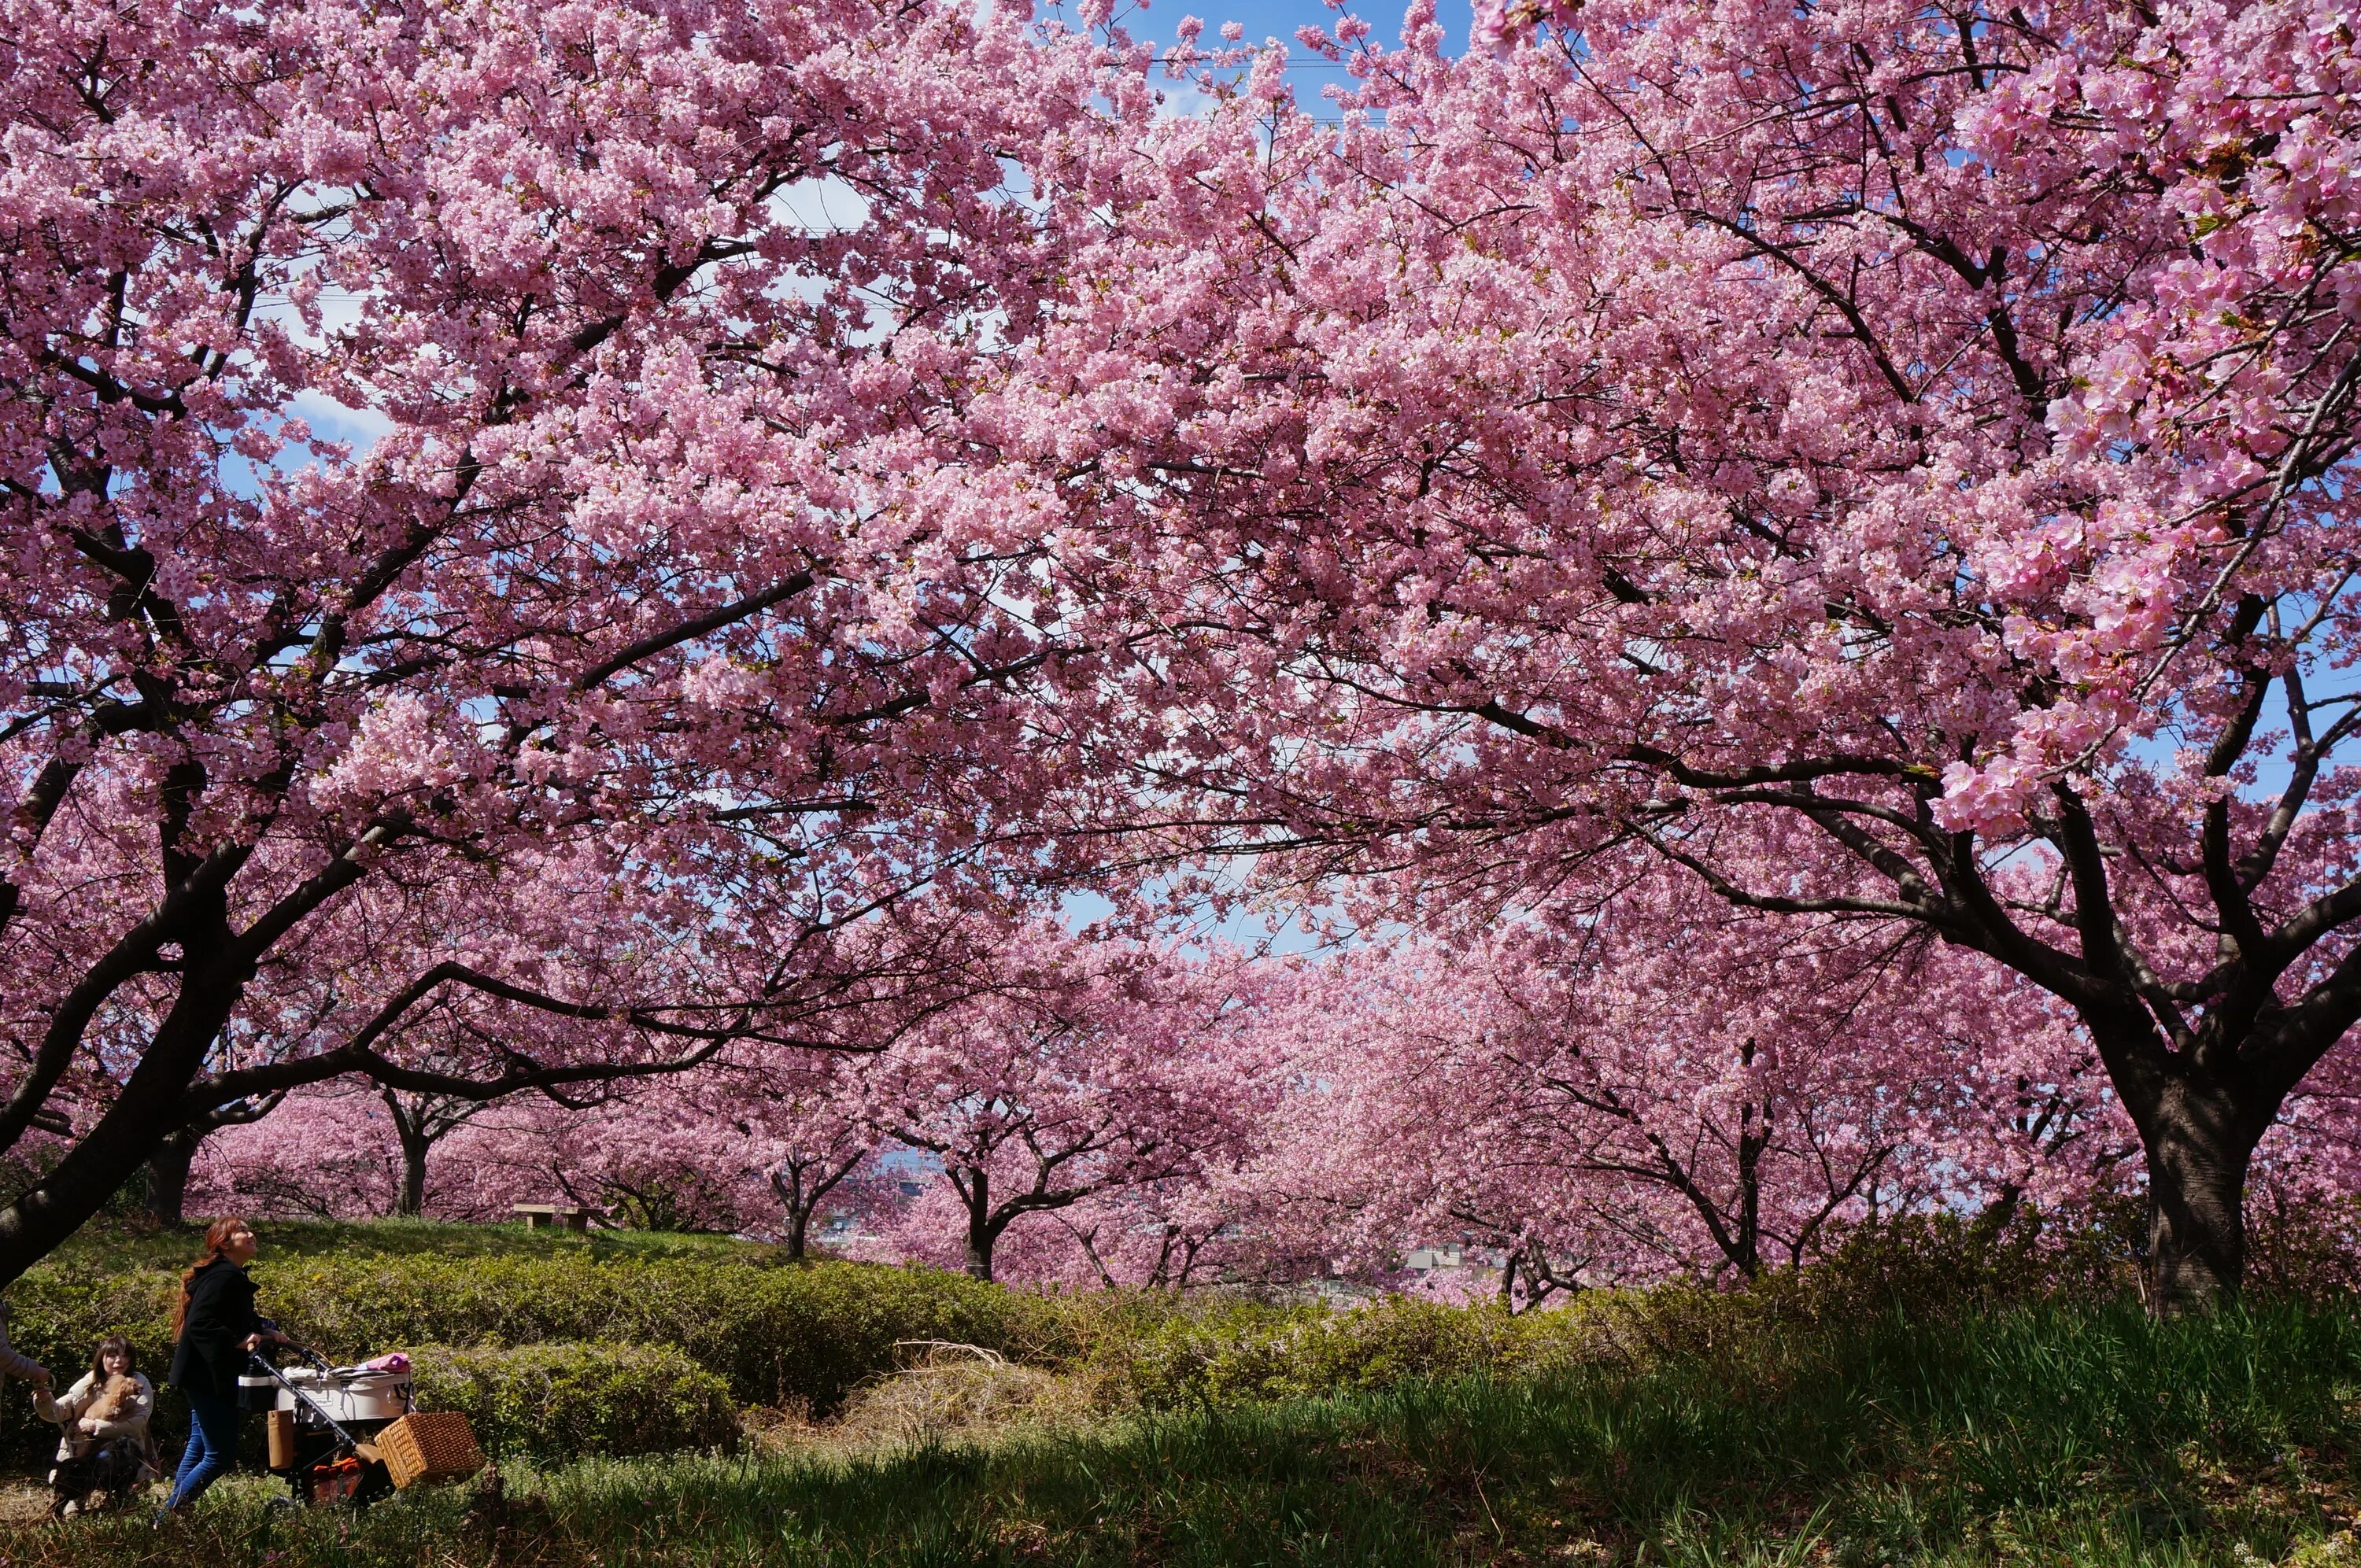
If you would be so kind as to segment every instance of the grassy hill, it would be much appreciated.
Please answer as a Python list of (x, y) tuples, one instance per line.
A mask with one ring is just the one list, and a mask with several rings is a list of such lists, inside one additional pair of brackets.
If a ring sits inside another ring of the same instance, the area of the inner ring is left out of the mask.
[(2351, 1300), (2262, 1299), (2211, 1319), (2154, 1323), (2126, 1301), (2009, 1284), (2005, 1258), (1961, 1270), (1834, 1269), (1735, 1297), (1679, 1290), (1586, 1299), (1572, 1310), (1510, 1321), (1497, 1311), (1406, 1305), (1340, 1314), (1236, 1301), (1024, 1298), (922, 1271), (781, 1267), (765, 1255), (693, 1238), (559, 1238), (422, 1226), (273, 1229), (281, 1259), (321, 1277), (400, 1257), (540, 1283), (565, 1277), (682, 1280), (683, 1310), (707, 1311), (716, 1284), (753, 1293), (793, 1286), (734, 1331), (845, 1333), (856, 1321), (889, 1354), (911, 1313), (965, 1311), (979, 1336), (1011, 1327), (1005, 1358), (883, 1359), (822, 1423), (741, 1405), (748, 1437), (726, 1450), (612, 1458), (511, 1453), (497, 1498), (468, 1487), (418, 1492), (353, 1517), (274, 1515), (263, 1480), (226, 1486), (190, 1520), (158, 1533), (131, 1519), (0, 1535), (8, 1568), (217, 1563), (227, 1568), (477, 1568), (496, 1563), (566, 1568), (763, 1564), (943, 1568), (950, 1564), (1823, 1564), (2361, 1565), (2361, 1318)]
[[(266, 1257), (274, 1261), (369, 1256), (468, 1258), (502, 1257), (575, 1257), (593, 1260), (683, 1258), (770, 1263), (776, 1257), (772, 1247), (727, 1236), (605, 1229), (580, 1235), (547, 1227), (530, 1230), (521, 1223), (478, 1225), (412, 1220), (346, 1222), (291, 1219), (259, 1223)], [(109, 1273), (185, 1268), (200, 1243), (194, 1232), (94, 1223), (67, 1243), (44, 1266), (50, 1270)]]

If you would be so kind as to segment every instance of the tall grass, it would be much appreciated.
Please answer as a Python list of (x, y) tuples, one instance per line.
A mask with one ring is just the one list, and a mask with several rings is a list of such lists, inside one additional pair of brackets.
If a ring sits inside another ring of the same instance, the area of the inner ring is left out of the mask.
[(1895, 1315), (1756, 1332), (1641, 1361), (1570, 1367), (1535, 1377), (1468, 1376), (1355, 1393), (1140, 1414), (1096, 1428), (869, 1455), (611, 1461), (511, 1473), (497, 1510), (458, 1490), (397, 1499), (357, 1519), (269, 1516), (249, 1486), (160, 1535), (120, 1519), (28, 1538), (0, 1552), (38, 1568), (199, 1562), (286, 1568), (504, 1563), (613, 1568), (744, 1563), (935, 1568), (951, 1564), (1339, 1564), (1574, 1563), (2103, 1564), (2361, 1562), (2345, 1531), (2361, 1499), (2361, 1323), (2348, 1309), (2265, 1305), (2200, 1320), (2154, 1323), (2128, 1307), (2036, 1306), (1962, 1314), (1933, 1327)]

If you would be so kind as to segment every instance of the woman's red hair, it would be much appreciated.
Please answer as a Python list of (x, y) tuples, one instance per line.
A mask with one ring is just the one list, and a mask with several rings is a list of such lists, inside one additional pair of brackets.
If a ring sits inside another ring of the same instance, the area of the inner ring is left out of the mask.
[(223, 1256), (230, 1236), (239, 1230), (250, 1228), (242, 1216), (229, 1215), (215, 1219), (205, 1232), (203, 1250), (197, 1259), (183, 1272), (180, 1294), (173, 1311), (170, 1331), (172, 1339), (178, 1340), (182, 1332), (194, 1279), (198, 1273)]

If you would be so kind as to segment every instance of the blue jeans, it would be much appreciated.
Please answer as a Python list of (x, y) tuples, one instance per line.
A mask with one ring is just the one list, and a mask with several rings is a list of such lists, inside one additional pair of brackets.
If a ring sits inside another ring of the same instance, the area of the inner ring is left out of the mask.
[(179, 1464), (167, 1508), (175, 1511), (203, 1494), (216, 1477), (236, 1460), (238, 1437), (238, 1412), (234, 1401), (206, 1390), (187, 1390), (192, 1420), (190, 1438)]

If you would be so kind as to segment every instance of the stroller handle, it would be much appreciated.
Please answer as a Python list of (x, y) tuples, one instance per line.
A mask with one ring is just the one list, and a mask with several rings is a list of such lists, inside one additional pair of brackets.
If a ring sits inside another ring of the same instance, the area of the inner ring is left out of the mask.
[[(258, 1320), (269, 1334), (278, 1337), (278, 1346), (290, 1352), (314, 1369), (324, 1372), (330, 1370), (327, 1362), (311, 1348), (286, 1336), (274, 1321), (264, 1318)], [(262, 1351), (248, 1352), (250, 1356), (258, 1361), (264, 1359)]]
[[(281, 1388), (309, 1409), (348, 1447), (357, 1446), (358, 1440), (350, 1432), (307, 1390), (290, 1380), (277, 1366), (260, 1354), (249, 1352), (248, 1360), (255, 1368), (267, 1376)], [(307, 1351), (302, 1353), (324, 1371), (325, 1364)]]

